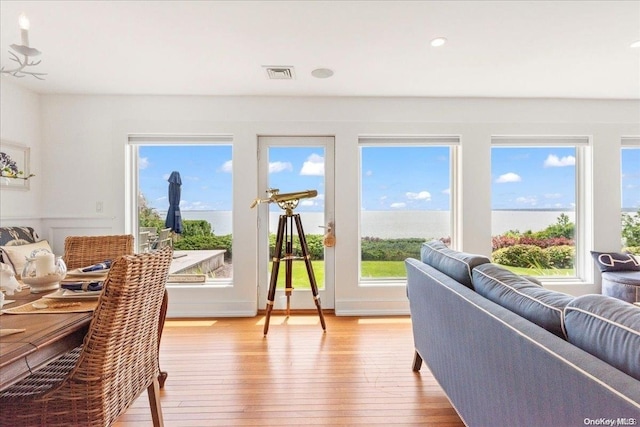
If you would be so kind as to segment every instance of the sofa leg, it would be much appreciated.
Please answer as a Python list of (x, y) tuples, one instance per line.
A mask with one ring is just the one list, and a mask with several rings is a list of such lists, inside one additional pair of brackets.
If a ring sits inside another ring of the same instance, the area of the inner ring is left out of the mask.
[(412, 368), (413, 372), (419, 372), (420, 369), (422, 364), (423, 359), (422, 358), (416, 350), (414, 353), (413, 367), (412, 365)]

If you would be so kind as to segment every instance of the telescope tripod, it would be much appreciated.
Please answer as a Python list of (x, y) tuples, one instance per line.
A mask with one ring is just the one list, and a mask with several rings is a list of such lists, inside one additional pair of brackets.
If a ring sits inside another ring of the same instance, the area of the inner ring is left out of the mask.
[[(264, 330), (265, 337), (268, 332), (270, 318), (274, 303), (279, 269), (281, 261), (285, 261), (285, 294), (287, 298), (286, 315), (290, 316), (290, 297), (293, 290), (292, 281), (292, 273), (293, 261), (300, 258), (294, 257), (293, 252), (293, 225), (295, 224), (302, 252), (302, 258), (305, 262), (307, 272), (313, 296), (323, 330), (326, 331), (326, 326), (321, 306), (318, 289), (315, 278), (306, 239), (299, 214), (293, 214), (291, 209), (287, 209), (286, 214), (280, 215), (279, 219), (274, 258), (272, 260), (272, 268), (268, 293), (266, 309), (266, 316)], [(282, 257), (283, 244), (285, 247), (285, 253)]]

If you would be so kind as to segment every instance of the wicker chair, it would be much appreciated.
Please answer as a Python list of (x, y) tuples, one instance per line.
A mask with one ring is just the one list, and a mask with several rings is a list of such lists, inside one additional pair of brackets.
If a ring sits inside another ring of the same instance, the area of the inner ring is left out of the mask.
[[(65, 238), (63, 259), (69, 271), (70, 270), (87, 266), (102, 262), (106, 260), (113, 260), (122, 255), (129, 255), (134, 253), (134, 240), (133, 235), (102, 235), (100, 236), (69, 236)], [(165, 289), (165, 293), (159, 319), (158, 345), (160, 342), (168, 306), (168, 294)], [(159, 384), (163, 389), (168, 373), (164, 371), (160, 371)]]
[(172, 248), (167, 248), (156, 252), (118, 257), (113, 263), (83, 344), (0, 393), (0, 426), (110, 426), (144, 390), (148, 392), (154, 426), (163, 426), (159, 395), (158, 372), (158, 318), (162, 303), (168, 272), (172, 259)]
[(134, 254), (134, 240), (132, 235), (105, 235), (103, 236), (69, 236), (65, 239), (63, 259), (69, 270), (83, 267), (104, 261), (110, 259), (115, 259), (122, 255)]

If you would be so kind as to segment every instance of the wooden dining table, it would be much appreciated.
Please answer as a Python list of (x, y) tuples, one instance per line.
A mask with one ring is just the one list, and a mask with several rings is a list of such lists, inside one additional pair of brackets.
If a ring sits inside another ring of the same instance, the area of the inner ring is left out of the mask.
[[(81, 344), (87, 332), (94, 312), (84, 312), (13, 314), (3, 313), (0, 317), (0, 329), (24, 329), (24, 331), (6, 335), (0, 337), (0, 391), (22, 379), (40, 367)], [(27, 289), (5, 298), (16, 301), (10, 305), (5, 304), (4, 309), (15, 307), (38, 300), (47, 293), (33, 294)]]

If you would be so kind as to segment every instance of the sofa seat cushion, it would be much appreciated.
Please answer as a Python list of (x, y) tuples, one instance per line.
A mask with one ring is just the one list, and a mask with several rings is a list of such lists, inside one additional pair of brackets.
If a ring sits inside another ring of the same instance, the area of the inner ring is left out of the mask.
[(476, 266), (491, 262), (488, 258), (484, 256), (461, 252), (450, 249), (440, 241), (435, 240), (423, 243), (421, 250), (421, 261), (431, 266), (473, 290), (472, 279), (472, 271)]
[(567, 339), (571, 343), (633, 377), (640, 380), (640, 309), (626, 302), (602, 295), (584, 295), (573, 300), (564, 310)]
[(574, 298), (566, 294), (546, 289), (496, 264), (485, 264), (477, 267), (473, 270), (473, 282), (474, 288), (479, 294), (521, 316), (554, 334), (565, 339), (563, 320), (563, 310)]

